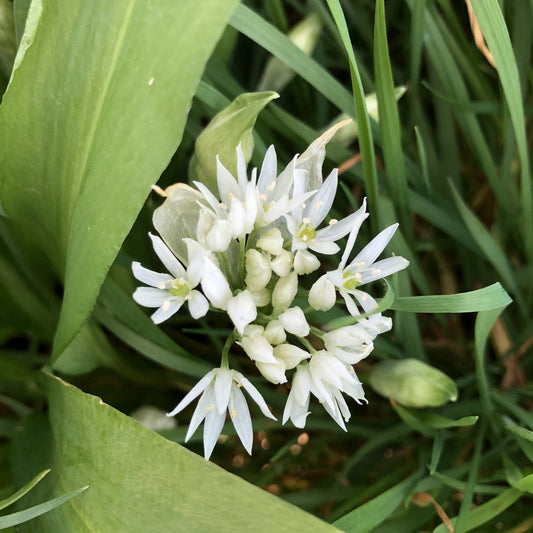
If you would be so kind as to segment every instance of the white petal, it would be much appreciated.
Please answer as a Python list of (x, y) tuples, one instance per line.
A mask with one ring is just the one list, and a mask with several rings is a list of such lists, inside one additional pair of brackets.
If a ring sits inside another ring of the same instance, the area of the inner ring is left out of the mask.
[(232, 371), (234, 376), (234, 380), (239, 384), (241, 384), (250, 396), (259, 407), (262, 413), (267, 417), (271, 419), (276, 420), (274, 416), (270, 411), (267, 405), (262, 396), (256, 388), (251, 383), (251, 382), (240, 373), (236, 371)]
[(385, 277), (404, 269), (410, 264), (405, 258), (398, 256), (393, 257), (387, 258), (372, 264), (370, 269), (361, 272), (361, 284), (368, 283)]
[(207, 235), (206, 239), (209, 249), (213, 251), (225, 251), (228, 247), (232, 239), (232, 226), (229, 220), (222, 220), (218, 219), (215, 223)]
[(371, 265), (382, 252), (392, 238), (398, 226), (398, 222), (383, 230), (369, 243), (361, 251), (350, 264), (355, 265), (362, 262), (366, 265)]
[(204, 457), (208, 460), (212, 452), (223, 427), (225, 419), (225, 414), (220, 414), (216, 409), (212, 409), (207, 412), (205, 419), (203, 439), (204, 443)]
[(214, 383), (215, 397), (215, 404), (217, 411), (221, 414), (223, 414), (227, 408), (230, 396), (231, 387), (233, 382), (232, 373), (227, 369), (221, 367), (217, 373)]
[(243, 445), (249, 454), (251, 454), (253, 439), (253, 434), (252, 423), (247, 403), (243, 394), (237, 385), (233, 383), (231, 389), (228, 410), (232, 422)]
[(229, 206), (232, 198), (235, 197), (243, 201), (243, 192), (239, 186), (239, 185), (231, 173), (226, 169), (217, 156), (216, 160), (217, 162), (217, 183), (221, 201), (225, 204)]
[(351, 295), (345, 290), (344, 289), (340, 289), (339, 291), (342, 297), (344, 298), (347, 309), (351, 316), (357, 316), (361, 314)]
[(202, 393), (213, 379), (218, 369), (213, 369), (206, 374), (189, 392), (181, 401), (174, 410), (167, 414), (167, 416), (174, 416), (182, 410), (187, 406), (198, 396)]
[(274, 348), (274, 356), (278, 359), (283, 361), (287, 370), (294, 368), (300, 363), (304, 360), (311, 357), (310, 353), (292, 344), (285, 343), (279, 345)]
[(231, 290), (226, 279), (218, 267), (209, 259), (205, 259), (204, 266), (204, 272), (201, 284), (203, 291), (205, 295), (214, 307), (224, 310), (227, 308), (228, 301), (232, 296)]
[(135, 301), (140, 305), (147, 307), (159, 307), (165, 303), (171, 296), (168, 291), (150, 287), (140, 287), (135, 290), (132, 296)]
[(312, 224), (316, 229), (330, 211), (336, 193), (338, 182), (338, 169), (334, 169), (314, 196), (307, 203), (303, 216), (311, 218)]
[[(339, 265), (339, 270), (343, 270), (346, 264), (351, 253), (360, 228), (363, 222), (368, 216), (366, 212), (366, 198), (364, 198), (361, 208), (355, 213), (353, 224), (341, 261)], [(345, 219), (340, 222), (344, 222), (346, 218)]]
[(227, 311), (238, 332), (242, 335), (246, 326), (255, 320), (257, 316), (257, 309), (252, 295), (248, 290), (244, 290), (236, 296), (230, 298), (227, 304)]
[[(326, 255), (332, 255), (336, 253), (340, 250), (339, 246), (333, 242), (329, 241), (320, 241), (315, 238), (309, 243), (308, 247), (312, 250), (319, 253)], [(319, 230), (317, 233), (317, 237), (319, 237), (320, 232), (324, 230)], [(325, 230), (328, 228), (322, 228)]]
[[(276, 180), (277, 168), (277, 161), (276, 154), (273, 144), (268, 149), (263, 160), (259, 177), (257, 184), (257, 187), (261, 193), (266, 194), (270, 192), (268, 187), (272, 182)], [(276, 182), (276, 187), (278, 184)]]
[(362, 307), (365, 313), (368, 313), (374, 310), (378, 305), (376, 301), (367, 293), (358, 289), (354, 289), (356, 290), (350, 291), (355, 297)]
[(163, 273), (158, 273), (145, 268), (141, 266), (140, 262), (132, 262), (132, 271), (135, 278), (143, 283), (152, 287), (157, 287), (161, 284), (164, 284), (169, 281), (173, 279), (169, 274)]
[(173, 298), (168, 300), (156, 311), (151, 315), (151, 319), (155, 324), (159, 324), (168, 319), (180, 309), (183, 304), (185, 300), (183, 299)]
[[(245, 190), (248, 180), (246, 170), (246, 162), (245, 157), (242, 150), (241, 144), (240, 142), (236, 149), (237, 155), (237, 170), (238, 182), (243, 195)], [(242, 197), (241, 195), (241, 199), (245, 199)]]
[(149, 234), (150, 238), (151, 238), (154, 250), (161, 261), (170, 273), (176, 278), (180, 278), (185, 276), (185, 269), (179, 261), (165, 244), (160, 237)]
[(209, 309), (209, 304), (207, 300), (203, 294), (198, 291), (194, 290), (190, 294), (190, 298), (188, 302), (189, 311), (192, 317), (196, 319), (200, 318), (206, 315)]
[(353, 242), (350, 242), (350, 238), (355, 239), (362, 223), (368, 216), (368, 213), (360, 213), (362, 207), (358, 212), (354, 213), (343, 219), (320, 230), (317, 234), (314, 240), (318, 242), (329, 241), (336, 241), (352, 231), (344, 252), (343, 254), (343, 258), (348, 256), (353, 246)]

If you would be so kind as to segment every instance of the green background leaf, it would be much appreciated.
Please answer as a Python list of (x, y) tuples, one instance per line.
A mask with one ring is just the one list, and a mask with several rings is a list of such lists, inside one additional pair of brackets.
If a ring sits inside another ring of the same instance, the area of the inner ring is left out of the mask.
[(123, 0), (111, 3), (103, 0), (88, 1), (45, 2), (35, 33), (27, 36), (31, 42), (10, 83), (0, 110), (0, 135), (4, 141), (0, 164), (1, 202), (7, 213), (23, 226), (47, 255), (65, 281), (64, 301), (54, 347), (56, 358), (65, 349), (89, 315), (106, 274), (153, 184), (164, 170), (180, 141), (191, 99), (207, 60), (237, 2), (210, 0), (204, 2), (164, 0), (154, 3)]
[(91, 488), (79, 497), (44, 515), (20, 530), (34, 533), (65, 532), (130, 533), (134, 531), (182, 532), (187, 533), (212, 531), (215, 523), (217, 532), (249, 531), (269, 533), (273, 531), (292, 533), (298, 530), (318, 532), (335, 532), (336, 528), (222, 470), (218, 466), (146, 429), (135, 421), (105, 404), (98, 398), (87, 394), (53, 376), (44, 375), (45, 385), (48, 391), (50, 426), (36, 419), (17, 437), (13, 453), (16, 480), (27, 480), (38, 464), (50, 465), (52, 472), (27, 496), (34, 499), (88, 484)]

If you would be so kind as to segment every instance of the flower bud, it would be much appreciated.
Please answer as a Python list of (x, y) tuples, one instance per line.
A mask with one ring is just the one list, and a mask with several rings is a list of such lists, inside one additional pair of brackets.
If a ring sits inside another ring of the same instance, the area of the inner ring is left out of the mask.
[(278, 317), (284, 328), (288, 332), (301, 337), (305, 337), (310, 333), (310, 328), (305, 318), (303, 311), (298, 307), (294, 307), (287, 310)]
[(217, 220), (207, 235), (207, 244), (210, 250), (215, 251), (225, 251), (228, 247), (232, 238), (232, 228), (230, 223), (226, 220)]
[(246, 268), (247, 273), (245, 282), (248, 289), (253, 292), (259, 291), (265, 287), (270, 280), (272, 271), (271, 271), (269, 258), (264, 254), (255, 249), (251, 249), (247, 251), (245, 256)]
[(264, 336), (268, 341), (271, 345), (277, 345), (285, 342), (286, 338), (286, 334), (282, 324), (279, 320), (273, 320), (269, 322), (264, 331)]
[(313, 272), (320, 267), (320, 261), (313, 254), (306, 250), (298, 250), (294, 257), (294, 269), (297, 274), (308, 274)]
[(275, 309), (279, 310), (286, 309), (292, 302), (297, 293), (298, 285), (297, 273), (293, 272), (285, 277), (281, 277), (276, 284), (273, 290), (272, 297), (272, 304)]
[(263, 376), (269, 381), (274, 384), (286, 383), (287, 379), (285, 375), (285, 366), (283, 361), (278, 361), (274, 364), (256, 362), (256, 366)]
[(440, 406), (449, 401), (456, 401), (458, 394), (456, 385), (449, 377), (439, 370), (417, 359), (410, 358), (401, 360), (389, 360), (378, 363), (373, 369), (370, 378), (370, 384), (378, 393), (406, 407), (435, 407)]
[(326, 311), (330, 309), (335, 305), (336, 297), (336, 292), (334, 284), (327, 278), (327, 275), (323, 275), (312, 286), (309, 293), (309, 304), (316, 310)]
[(236, 327), (237, 331), (242, 335), (245, 327), (252, 322), (257, 316), (257, 309), (252, 294), (247, 290), (245, 290), (240, 293), (229, 300), (227, 306), (227, 312)]
[(265, 251), (270, 253), (275, 256), (279, 255), (283, 249), (283, 238), (279, 229), (277, 228), (270, 228), (270, 229), (262, 233), (256, 245), (258, 249), (259, 248)]
[(248, 355), (253, 361), (277, 365), (277, 361), (273, 355), (273, 348), (263, 335), (264, 330), (261, 326), (255, 325), (249, 325), (245, 328), (243, 337), (239, 343)]
[(292, 267), (293, 261), (293, 256), (292, 252), (286, 250), (282, 250), (275, 258), (271, 260), (271, 265), (272, 269), (278, 276), (283, 277), (289, 274)]
[(294, 368), (302, 361), (311, 357), (311, 354), (300, 348), (291, 344), (285, 343), (274, 347), (274, 356), (277, 360), (281, 360), (284, 362), (286, 370), (289, 370)]
[(266, 288), (260, 289), (262, 290), (252, 292), (252, 294), (256, 307), (263, 307), (271, 303), (271, 291)]

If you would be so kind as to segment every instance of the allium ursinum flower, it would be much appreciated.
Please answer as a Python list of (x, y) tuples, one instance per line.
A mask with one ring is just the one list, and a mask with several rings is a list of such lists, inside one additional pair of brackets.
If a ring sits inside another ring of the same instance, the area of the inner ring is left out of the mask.
[(207, 373), (190, 391), (168, 416), (175, 416), (187, 406), (198, 396), (202, 394), (193, 415), (185, 439), (186, 443), (204, 420), (204, 456), (208, 460), (222, 430), (226, 417), (226, 410), (245, 449), (251, 454), (253, 435), (252, 422), (246, 400), (239, 387), (244, 388), (266, 417), (276, 420), (258, 390), (239, 372), (225, 368), (216, 368)]
[[(201, 394), (187, 434), (186, 441), (205, 419), (204, 448), (208, 459), (222, 428), (228, 411), (243, 444), (250, 453), (252, 440), (251, 419), (240, 386), (244, 387), (268, 417), (274, 418), (259, 393), (242, 374), (228, 368), (230, 357), (248, 358), (268, 382), (278, 385), (293, 381), (283, 415), (283, 424), (290, 418), (297, 427), (304, 427), (312, 394), (343, 429), (350, 413), (344, 394), (361, 403), (364, 399), (364, 392), (351, 366), (370, 354), (377, 335), (391, 329), (392, 321), (378, 312), (361, 319), (356, 301), (366, 313), (375, 309), (376, 301), (358, 287), (405, 268), (409, 262), (398, 256), (375, 262), (393, 235), (396, 225), (381, 232), (353, 260), (349, 260), (359, 229), (367, 217), (365, 200), (359, 210), (339, 221), (329, 219), (338, 183), (336, 169), (323, 181), (322, 172), (326, 144), (342, 123), (328, 130), (278, 175), (275, 149), (269, 147), (259, 172), (254, 168), (248, 176), (244, 155), (239, 145), (237, 152), (236, 177), (217, 159), (217, 193), (213, 193), (203, 183), (196, 183), (196, 190), (183, 184), (172, 186), (162, 193), (167, 200), (154, 212), (154, 224), (168, 247), (157, 237), (151, 236), (156, 252), (169, 272), (162, 274), (146, 270), (137, 263), (132, 266), (135, 276), (149, 286), (137, 289), (133, 297), (142, 305), (158, 307), (152, 318), (156, 324), (171, 316), (187, 300), (193, 318), (204, 316), (209, 309), (226, 313), (234, 327), (223, 347), (220, 368), (212, 370), (190, 391), (171, 414), (176, 414)], [(318, 328), (325, 322), (311, 323), (318, 314), (306, 315), (300, 303), (305, 297), (316, 311), (327, 311), (335, 305), (338, 291), (343, 298), (357, 323), (326, 332)], [(340, 250), (338, 241), (350, 234), (339, 265), (323, 275), (310, 287), (305, 277), (323, 266), (315, 254), (333, 255)], [(234, 343), (243, 348), (231, 354)], [(323, 349), (317, 351), (317, 342)]]
[[(340, 221), (332, 219), (327, 227), (318, 229), (330, 210), (335, 196), (338, 183), (338, 170), (334, 169), (319, 189), (308, 201), (301, 203), (289, 214), (285, 216), (288, 230), (292, 236), (292, 251), (309, 249), (322, 254), (335, 254), (340, 248), (335, 242), (349, 233), (354, 223), (357, 213), (348, 216)], [(301, 197), (305, 190), (299, 190), (299, 184), (295, 183), (293, 195)]]
[(147, 307), (158, 307), (157, 311), (151, 315), (153, 323), (159, 324), (177, 312), (186, 301), (188, 302), (189, 310), (193, 318), (199, 318), (207, 314), (209, 303), (203, 294), (194, 288), (199, 284), (202, 270), (197, 260), (191, 260), (186, 271), (180, 262), (172, 253), (159, 237), (150, 234), (154, 250), (161, 261), (170, 273), (159, 273), (146, 269), (137, 262), (132, 262), (132, 271), (136, 278), (150, 287), (138, 287), (132, 296), (136, 302)]
[(309, 403), (310, 394), (314, 395), (340, 427), (346, 431), (344, 421), (348, 421), (351, 414), (342, 393), (344, 393), (351, 397), (358, 403), (365, 400), (364, 391), (352, 367), (342, 362), (326, 350), (321, 350), (312, 355), (309, 363), (303, 362), (297, 367), (288, 399), (283, 414), (283, 424), (290, 418), (296, 427), (304, 427)]

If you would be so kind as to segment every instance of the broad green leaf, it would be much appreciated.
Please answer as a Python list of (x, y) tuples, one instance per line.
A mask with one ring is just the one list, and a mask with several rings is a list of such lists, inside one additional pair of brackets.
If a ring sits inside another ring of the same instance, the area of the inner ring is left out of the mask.
[(374, 529), (390, 516), (400, 504), (416, 484), (416, 478), (410, 477), (368, 502), (334, 522), (334, 525), (340, 528), (347, 533), (365, 533), (378, 530)]
[(9, 497), (0, 501), (0, 510), (4, 509), (14, 503), (26, 494), (46, 476), (50, 471), (49, 469), (44, 470), (38, 474), (21, 488)]
[(86, 533), (121, 533), (161, 531), (190, 533), (212, 531), (214, 523), (219, 533), (239, 531), (269, 532), (274, 531), (292, 533), (298, 530), (318, 532), (334, 532), (335, 528), (244, 481), (176, 444), (143, 427), (135, 421), (102, 402), (99, 398), (87, 394), (55, 377), (46, 375), (44, 379), (48, 391), (50, 430), (31, 424), (17, 439), (15, 447), (15, 478), (20, 479), (28, 467), (34, 468), (37, 461), (50, 464), (52, 472), (28, 497), (32, 496), (43, 485), (42, 491), (59, 491), (62, 487), (89, 484), (91, 488), (82, 496), (40, 517), (21, 531), (35, 533)]
[(53, 510), (57, 508), (78, 495), (88, 489), (89, 485), (87, 485), (63, 495), (42, 503), (23, 510), (0, 517), (0, 529), (2, 529), (25, 523)]
[(394, 310), (421, 313), (461, 313), (482, 311), (495, 309), (507, 305), (513, 301), (498, 282), (485, 288), (467, 292), (449, 295), (403, 297), (396, 298), (390, 308)]
[[(291, 29), (287, 36), (295, 45), (307, 55), (311, 55), (319, 38), (322, 27), (321, 21), (319, 17), (316, 13), (312, 13), (297, 24)], [(273, 57), (268, 60), (265, 66), (261, 79), (257, 87), (257, 91), (264, 91), (269, 90), (279, 92), (294, 78), (295, 72), (277, 57)]]
[(445, 374), (439, 370), (417, 359), (404, 359), (400, 360), (390, 360), (379, 362), (372, 370), (370, 377), (370, 384), (379, 394), (407, 407), (430, 407), (439, 406), (449, 401), (456, 401), (458, 396), (457, 388), (454, 382)]
[(240, 144), (247, 164), (250, 161), (254, 147), (253, 130), (257, 117), (264, 107), (272, 100), (280, 96), (274, 92), (242, 93), (227, 107), (215, 116), (196, 140), (195, 152), (189, 166), (189, 179), (202, 182), (213, 192), (217, 192), (217, 164), (216, 159), (217, 155), (222, 163), (236, 178), (237, 174), (237, 165), (236, 148)]
[[(14, 218), (45, 252), (65, 281), (64, 302), (54, 345), (55, 359), (63, 352), (89, 315), (107, 271), (132, 225), (150, 189), (166, 166), (180, 141), (191, 99), (205, 63), (237, 2), (209, 0), (204, 2), (163, 0), (156, 3), (121, 0), (111, 3), (104, 0), (64, 0), (46, 4), (36, 28), (27, 27), (16, 60), (17, 67), (0, 108), (0, 135), (4, 141), (0, 164), (1, 202), (7, 213)], [(41, 4), (37, 0), (32, 3), (29, 17)]]

